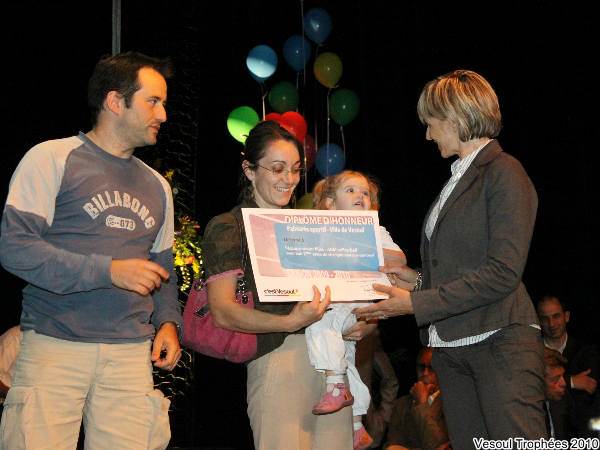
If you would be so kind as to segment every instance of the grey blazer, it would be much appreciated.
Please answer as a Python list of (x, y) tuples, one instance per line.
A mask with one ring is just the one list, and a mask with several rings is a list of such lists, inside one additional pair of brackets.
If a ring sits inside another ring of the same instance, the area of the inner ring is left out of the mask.
[(411, 293), (417, 324), (422, 327), (421, 338), (425, 345), (428, 341), (428, 326), (434, 323), (439, 336), (446, 342), (516, 324), (530, 325), (538, 322), (531, 300), (521, 280), (531, 241), (537, 209), (537, 196), (534, 186), (520, 163), (513, 157), (503, 152), (498, 142), (492, 139), (480, 152), (455, 187), (441, 210), (430, 240), (426, 237), (424, 223), (421, 238), (421, 255), (423, 267), (423, 290)]

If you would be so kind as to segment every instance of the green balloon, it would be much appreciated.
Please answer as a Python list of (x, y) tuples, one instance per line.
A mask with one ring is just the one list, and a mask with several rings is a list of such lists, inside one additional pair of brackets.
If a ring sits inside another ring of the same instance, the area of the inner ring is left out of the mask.
[(352, 121), (358, 114), (360, 102), (358, 97), (351, 89), (338, 89), (330, 96), (330, 114), (332, 119), (338, 124), (342, 126), (346, 125)]
[(247, 106), (242, 106), (234, 109), (229, 115), (227, 121), (227, 127), (230, 134), (239, 142), (244, 143), (249, 133), (259, 121), (259, 117), (255, 110)]
[(292, 111), (296, 109), (298, 105), (298, 93), (295, 86), (291, 83), (287, 81), (281, 81), (272, 87), (268, 96), (269, 103), (274, 110), (279, 113), (283, 113), (288, 111)]

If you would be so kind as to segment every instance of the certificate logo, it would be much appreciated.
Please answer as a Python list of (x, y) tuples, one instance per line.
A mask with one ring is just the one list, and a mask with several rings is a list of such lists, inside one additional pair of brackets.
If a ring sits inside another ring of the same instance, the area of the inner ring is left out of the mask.
[(291, 289), (270, 288), (272, 289), (264, 289), (263, 292), (265, 296), (278, 296), (293, 297), (297, 297), (300, 295), (299, 290), (295, 288)]

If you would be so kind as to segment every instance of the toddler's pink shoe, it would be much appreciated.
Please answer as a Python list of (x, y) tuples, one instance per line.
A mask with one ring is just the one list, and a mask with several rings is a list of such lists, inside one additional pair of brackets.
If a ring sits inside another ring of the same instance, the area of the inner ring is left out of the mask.
[(354, 450), (364, 450), (369, 448), (373, 443), (373, 438), (369, 435), (364, 426), (358, 430), (354, 432), (353, 442), (353, 446)]
[[(316, 415), (330, 414), (338, 411), (344, 407), (352, 405), (354, 401), (354, 398), (344, 383), (336, 383), (332, 392), (326, 392), (321, 399), (313, 408), (312, 413)], [(332, 394), (337, 390), (339, 391), (339, 395), (335, 396)]]

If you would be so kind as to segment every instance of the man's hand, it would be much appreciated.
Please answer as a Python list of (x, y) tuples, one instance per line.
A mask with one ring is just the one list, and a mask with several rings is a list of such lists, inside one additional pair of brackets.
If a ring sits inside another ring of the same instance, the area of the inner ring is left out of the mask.
[[(177, 328), (173, 322), (166, 322), (162, 324), (157, 332), (153, 342), (152, 349), (151, 359), (156, 367), (166, 370), (173, 370), (177, 363), (181, 355), (181, 350), (178, 337)], [(164, 357), (160, 357), (162, 353)]]
[(169, 277), (169, 273), (161, 266), (151, 261), (135, 258), (130, 259), (118, 259), (112, 260), (110, 270), (112, 283), (116, 286), (120, 288), (136, 292), (141, 295), (147, 295), (160, 287), (162, 281), (166, 281)]
[(582, 390), (586, 392), (591, 395), (596, 391), (597, 385), (597, 381), (593, 378), (589, 376), (591, 369), (586, 370), (570, 377), (574, 389)]
[(435, 390), (435, 386), (432, 384), (427, 384), (421, 381), (417, 381), (410, 390), (410, 393), (414, 400), (418, 404), (423, 404), (427, 402), (429, 397)]

